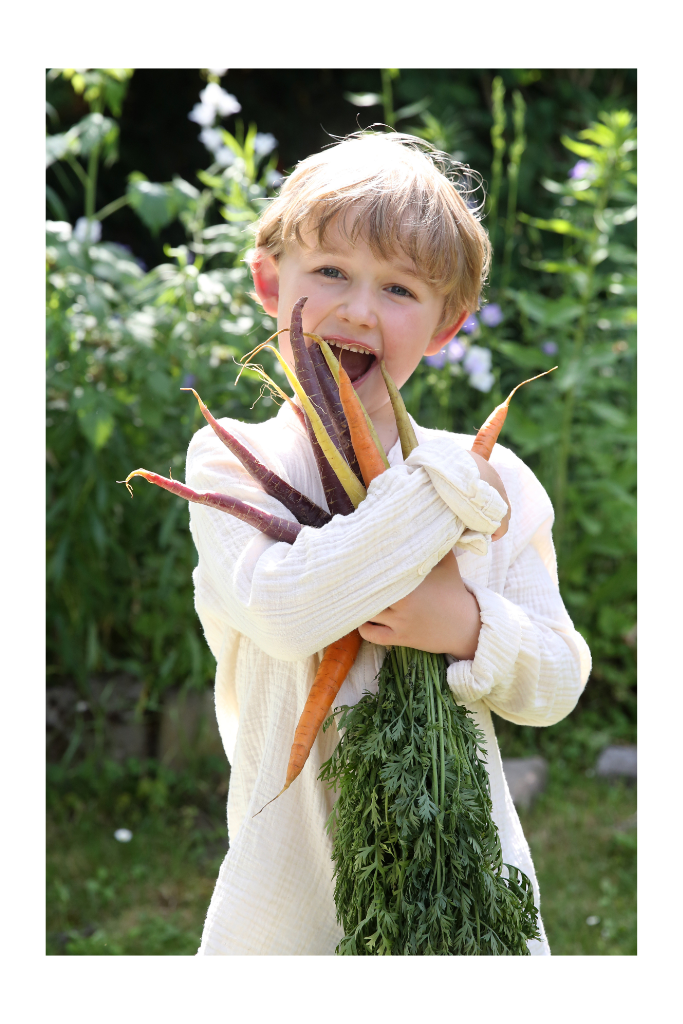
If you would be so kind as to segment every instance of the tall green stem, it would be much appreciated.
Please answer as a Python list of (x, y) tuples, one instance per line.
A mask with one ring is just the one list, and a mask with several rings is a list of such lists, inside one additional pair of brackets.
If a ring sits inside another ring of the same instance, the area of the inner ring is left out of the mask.
[(488, 212), (489, 232), (491, 243), (495, 250), (497, 234), (497, 220), (498, 204), (502, 179), (502, 173), (503, 159), (506, 146), (504, 135), (506, 123), (506, 116), (504, 104), (505, 88), (501, 77), (497, 76), (493, 79), (492, 88), (492, 103), (493, 123), (491, 129), (491, 138), (493, 150), (492, 175), (492, 181), (488, 199)]
[(94, 218), (95, 212), (96, 187), (97, 183), (99, 156), (100, 147), (97, 143), (91, 151), (88, 162), (87, 184), (85, 190), (85, 215), (90, 221)]
[(384, 111), (384, 119), (386, 124), (390, 127), (394, 127), (395, 117), (393, 103), (393, 94), (392, 79), (397, 77), (398, 73), (397, 69), (391, 69), (381, 68), (382, 90), (382, 99)]
[(515, 90), (513, 94), (513, 120), (515, 132), (514, 140), (510, 148), (510, 161), (508, 165), (508, 197), (505, 244), (502, 284), (503, 288), (508, 286), (511, 268), (511, 261), (516, 223), (516, 210), (519, 174), (519, 169), (522, 155), (526, 147), (526, 137), (524, 133), (524, 126), (526, 105), (519, 90)]
[[(565, 540), (568, 469), (577, 388), (577, 384), (572, 384), (565, 393), (563, 401), (562, 418), (556, 464), (554, 497), (555, 517), (553, 532), (558, 553), (558, 559), (561, 563)], [(593, 296), (595, 269), (595, 255), (600, 245), (599, 241), (600, 231), (599, 224), (610, 197), (613, 185), (614, 168), (612, 165), (606, 174), (603, 186), (599, 193), (594, 212), (594, 227), (588, 242), (586, 282), (583, 290), (582, 303), (582, 312), (577, 322), (572, 348), (572, 364), (577, 369), (586, 336), (590, 304)]]
[(94, 215), (94, 219), (101, 221), (123, 207), (129, 205), (131, 197), (128, 193), (111, 202), (101, 209)]

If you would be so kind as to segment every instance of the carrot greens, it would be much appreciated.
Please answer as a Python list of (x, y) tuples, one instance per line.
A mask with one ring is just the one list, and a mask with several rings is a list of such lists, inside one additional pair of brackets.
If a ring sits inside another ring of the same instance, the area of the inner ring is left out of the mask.
[(503, 864), (499, 835), (491, 814), (489, 780), (484, 761), (483, 737), (466, 708), (455, 702), (447, 682), (445, 657), (395, 646), (384, 657), (377, 694), (366, 693), (356, 705), (342, 708), (338, 726), (344, 733), (331, 758), (323, 765), (320, 778), (337, 788), (339, 796), (327, 826), (333, 835), (337, 917), (345, 932), (336, 950), (339, 955), (528, 955), (527, 940), (539, 936), (530, 880), (514, 866)]

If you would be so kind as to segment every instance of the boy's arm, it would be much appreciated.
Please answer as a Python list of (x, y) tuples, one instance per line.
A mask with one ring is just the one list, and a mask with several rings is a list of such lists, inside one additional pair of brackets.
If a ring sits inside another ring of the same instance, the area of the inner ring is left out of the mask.
[(590, 669), (590, 654), (583, 638), (574, 629), (559, 594), (551, 533), (552, 509), (546, 493), (531, 472), (509, 452), (504, 453), (510, 468), (517, 471), (509, 475), (514, 507), (509, 545), (513, 550), (502, 593), (462, 579), (455, 556), (450, 552), (418, 588), (359, 628), (363, 638), (374, 643), (404, 645), (461, 659), (449, 667), (448, 678), (457, 700), (469, 704), (482, 699), (494, 712), (520, 725), (551, 725), (567, 715), (574, 707), (586, 683)]
[[(506, 511), (505, 503), (489, 485), (480, 480), (475, 461), (449, 437), (421, 447), (421, 463), (395, 467), (372, 482), (367, 498), (351, 517), (337, 516), (321, 530), (303, 528), (293, 546), (274, 542), (234, 518), (196, 504), (190, 506), (191, 528), (200, 559), (195, 573), (196, 605), (201, 618), (218, 618), (249, 637), (271, 656), (294, 661), (310, 656), (416, 588), (439, 560), (456, 544), (486, 551), (486, 538), (497, 529)], [(204, 430), (194, 437), (188, 453), (187, 484), (198, 491), (223, 491), (282, 516), (282, 506), (254, 486)]]
[(464, 578), (464, 585), (478, 603), (481, 625), (477, 648), (473, 658), (452, 663), (448, 671), (448, 679), (457, 700), (467, 704), (481, 700), (498, 715), (519, 725), (548, 726), (558, 722), (573, 710), (587, 682), (591, 668), (591, 655), (585, 640), (575, 628), (564, 606), (558, 587), (556, 560), (552, 537), (553, 510), (547, 494), (532, 472), (509, 451), (503, 454), (508, 467), (498, 466), (512, 501), (513, 514), (508, 542), (512, 548), (512, 555), (501, 593)]
[(586, 684), (591, 668), (591, 655), (585, 640), (574, 628), (540, 551), (552, 545), (549, 520), (539, 531), (533, 543), (526, 548), (511, 567), (502, 595), (465, 580), (466, 587), (477, 600), (482, 624), (474, 659), (456, 662), (449, 667), (448, 679), (457, 700), (468, 704), (481, 699), (496, 714), (519, 725), (549, 726), (559, 721), (573, 710)]

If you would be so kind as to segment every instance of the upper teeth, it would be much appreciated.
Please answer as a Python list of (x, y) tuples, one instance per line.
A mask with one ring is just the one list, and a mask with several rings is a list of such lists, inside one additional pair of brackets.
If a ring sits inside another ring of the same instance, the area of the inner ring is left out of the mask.
[(355, 346), (336, 343), (338, 348), (349, 351), (364, 354), (372, 354), (369, 350)]

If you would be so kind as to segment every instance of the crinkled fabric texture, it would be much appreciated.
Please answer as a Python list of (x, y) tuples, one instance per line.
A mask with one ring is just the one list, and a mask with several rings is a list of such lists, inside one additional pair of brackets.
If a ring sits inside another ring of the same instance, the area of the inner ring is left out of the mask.
[[(513, 509), (508, 533), (494, 544), (489, 541), (505, 512), (505, 502), (481, 478), (468, 450), (474, 438), (415, 427), (420, 446), (404, 464), (398, 442), (389, 454), (390, 470), (371, 483), (366, 500), (350, 517), (335, 516), (322, 530), (303, 528), (294, 545), (274, 542), (231, 516), (191, 503), (190, 526), (199, 557), (194, 576), (196, 609), (217, 664), (215, 693), (217, 720), (231, 769), (227, 814), (229, 846), (210, 902), (198, 955), (332, 955), (342, 933), (336, 922), (331, 843), (324, 826), (335, 798), (316, 777), (338, 740), (334, 728), (320, 734), (296, 784), (254, 819), (253, 815), (283, 787), (293, 734), (325, 647), (412, 591), (447, 552), (454, 549), (464, 581), (478, 601), (483, 624), (475, 658), (449, 665), (448, 678), (456, 700), (468, 706), (485, 736), (494, 818), (500, 833), (504, 860), (521, 868), (532, 880), (538, 906), (540, 898), (530, 853), (505, 781), (490, 711), (519, 724), (552, 725), (573, 710), (590, 672), (590, 656), (584, 640), (573, 628), (559, 595), (551, 528), (553, 513), (547, 494), (531, 472), (511, 451), (496, 445), (490, 460), (502, 477)], [(298, 419), (285, 405), (274, 419), (255, 425), (225, 419), (221, 422), (275, 472), (324, 507), (324, 497), (310, 446)], [(265, 494), (207, 426), (194, 435), (188, 451), (186, 481), (193, 489), (225, 493), (292, 520), (278, 501)], [(385, 649), (364, 642), (336, 703), (354, 704), (365, 690), (374, 691)], [(544, 932), (528, 945), (533, 956), (550, 954)]]

